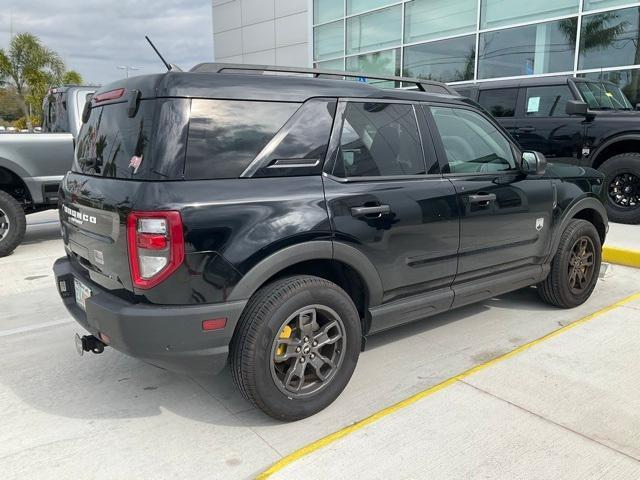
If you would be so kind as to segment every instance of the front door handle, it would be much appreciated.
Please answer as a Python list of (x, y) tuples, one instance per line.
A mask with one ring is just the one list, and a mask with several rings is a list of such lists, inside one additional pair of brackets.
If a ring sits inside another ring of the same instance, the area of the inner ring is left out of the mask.
[(369, 206), (351, 207), (351, 215), (355, 217), (372, 215), (375, 216), (379, 216), (390, 213), (390, 205), (377, 205), (373, 206)]
[(488, 194), (473, 194), (468, 196), (469, 202), (473, 204), (477, 204), (481, 206), (488, 206), (491, 202), (496, 200), (496, 195), (492, 193)]
[(535, 127), (531, 126), (526, 126), (524, 127), (519, 127), (515, 130), (519, 133), (524, 133), (533, 132), (536, 130)]

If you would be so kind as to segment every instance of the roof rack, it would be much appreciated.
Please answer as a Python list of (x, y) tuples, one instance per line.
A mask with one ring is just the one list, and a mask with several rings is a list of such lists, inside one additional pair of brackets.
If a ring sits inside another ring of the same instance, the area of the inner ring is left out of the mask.
[[(190, 71), (196, 72), (222, 73), (226, 70), (241, 71), (264, 72), (307, 74), (317, 77), (321, 75), (326, 75), (355, 78), (359, 78), (409, 83), (415, 85), (419, 90), (424, 92), (429, 91), (433, 93), (435, 89), (427, 87), (438, 87), (435, 93), (448, 93), (454, 95), (459, 95), (446, 84), (440, 82), (407, 77), (379, 75), (374, 75), (362, 72), (352, 72), (310, 68), (296, 67), (288, 67), (264, 65), (255, 65), (224, 63), (202, 63), (193, 67)], [(436, 92), (441, 89), (445, 91)]]

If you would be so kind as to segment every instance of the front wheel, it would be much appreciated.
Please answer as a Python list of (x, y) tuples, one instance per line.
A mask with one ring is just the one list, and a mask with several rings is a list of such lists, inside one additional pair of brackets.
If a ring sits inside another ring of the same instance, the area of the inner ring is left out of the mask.
[(601, 263), (601, 241), (595, 226), (586, 220), (573, 219), (562, 234), (558, 249), (552, 262), (550, 272), (546, 279), (538, 285), (538, 291), (542, 299), (547, 303), (564, 308), (571, 308), (582, 304), (589, 298), (597, 282)]
[(630, 224), (640, 224), (640, 153), (624, 153), (611, 157), (600, 166), (599, 170), (605, 174), (605, 186), (607, 197), (606, 207), (609, 219), (614, 222)]
[(361, 344), (361, 325), (358, 313), (350, 297), (337, 285), (322, 278), (302, 275), (283, 278), (263, 287), (250, 299), (240, 320), (231, 344), (231, 369), (235, 384), (246, 399), (269, 415), (280, 420), (290, 421), (305, 418), (325, 408), (337, 398), (348, 382), (356, 366)]
[(24, 237), (26, 228), (26, 220), (24, 210), (20, 204), (10, 195), (4, 191), (0, 191), (0, 257), (8, 255), (21, 243)]

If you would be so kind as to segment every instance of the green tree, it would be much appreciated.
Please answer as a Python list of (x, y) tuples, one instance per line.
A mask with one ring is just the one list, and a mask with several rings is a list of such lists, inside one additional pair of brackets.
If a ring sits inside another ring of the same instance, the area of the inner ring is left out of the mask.
[(31, 87), (46, 83), (49, 78), (60, 78), (64, 73), (64, 63), (57, 53), (43, 45), (37, 36), (27, 33), (21, 33), (12, 38), (8, 50), (0, 49), (0, 81), (3, 85), (7, 85), (14, 89), (25, 118), (29, 130), (33, 130), (28, 104)]
[(83, 83), (83, 79), (81, 75), (77, 72), (73, 70), (68, 70), (63, 73), (60, 83), (67, 85), (80, 85)]

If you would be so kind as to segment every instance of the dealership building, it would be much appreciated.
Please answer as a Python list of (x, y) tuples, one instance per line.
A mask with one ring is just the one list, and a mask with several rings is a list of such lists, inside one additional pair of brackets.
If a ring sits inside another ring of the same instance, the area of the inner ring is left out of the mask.
[(619, 84), (633, 103), (640, 102), (639, 84), (640, 64), (640, 3), (626, 0), (285, 0), (212, 0), (215, 60), (224, 62), (300, 66), (381, 74), (409, 76), (460, 84), (530, 76), (573, 75), (609, 80)]

